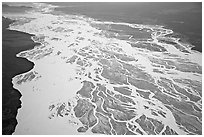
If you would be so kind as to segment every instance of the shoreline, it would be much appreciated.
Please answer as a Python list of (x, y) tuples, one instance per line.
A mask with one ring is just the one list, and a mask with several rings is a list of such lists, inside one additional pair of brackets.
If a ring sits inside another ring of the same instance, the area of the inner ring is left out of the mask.
[(18, 112), (18, 109), (21, 108), (21, 103), (20, 99), (22, 95), (19, 91), (13, 88), (12, 79), (15, 76), (19, 74), (24, 73), (32, 69), (34, 65), (34, 63), (24, 58), (20, 58), (16, 56), (17, 53), (34, 48), (37, 44), (36, 43), (32, 41), (31, 36), (30, 34), (17, 31), (15, 31), (7, 29), (11, 23), (16, 22), (2, 16), (2, 118), (3, 116), (2, 123), (2, 133), (3, 135), (12, 134), (15, 130), (15, 128), (17, 124), (16, 116)]

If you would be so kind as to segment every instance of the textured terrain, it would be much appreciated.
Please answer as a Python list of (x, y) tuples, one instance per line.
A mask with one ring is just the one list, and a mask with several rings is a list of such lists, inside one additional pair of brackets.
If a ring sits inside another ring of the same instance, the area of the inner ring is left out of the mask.
[(153, 135), (160, 134), (164, 135), (191, 134), (202, 134), (202, 74), (201, 53), (189, 49), (193, 46), (180, 42), (178, 38), (168, 37), (173, 31), (157, 25), (148, 25), (98, 21), (84, 16), (70, 15), (58, 15), (52, 14), (54, 6), (38, 3), (33, 11), (20, 15), (5, 14), (4, 16), (17, 20), (9, 29), (33, 34), (32, 40), (41, 44), (30, 50), (20, 52), (17, 57), (27, 58), (35, 64), (34, 68), (28, 72), (15, 76), (13, 79), (14, 88), (18, 89), (22, 94), (22, 107), (19, 111), (17, 118), (19, 123), (16, 128), (15, 134), (104, 134), (125, 135), (144, 134)]

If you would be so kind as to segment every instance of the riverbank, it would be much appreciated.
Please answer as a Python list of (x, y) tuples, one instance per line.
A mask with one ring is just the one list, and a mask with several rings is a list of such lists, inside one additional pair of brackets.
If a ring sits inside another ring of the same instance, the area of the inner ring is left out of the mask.
[(15, 22), (11, 20), (6, 18), (2, 17), (2, 134), (4, 135), (8, 134), (12, 134), (15, 130), (17, 123), (16, 117), (18, 109), (21, 107), (21, 100), (20, 102), (21, 93), (15, 89), (13, 88), (12, 79), (13, 77), (17, 75), (28, 71), (33, 68), (34, 64), (26, 59), (16, 57), (16, 54), (20, 52), (26, 50), (31, 49), (37, 44), (32, 41), (31, 38), (32, 35), (25, 33), (16, 31), (8, 30), (9, 24)]

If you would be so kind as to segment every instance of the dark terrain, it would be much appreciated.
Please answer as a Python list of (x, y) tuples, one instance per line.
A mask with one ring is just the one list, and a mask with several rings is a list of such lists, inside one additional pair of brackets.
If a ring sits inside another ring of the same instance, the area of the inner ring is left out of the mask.
[(23, 58), (17, 58), (16, 55), (18, 53), (25, 50), (32, 49), (36, 44), (31, 39), (32, 35), (25, 33), (16, 31), (12, 31), (7, 29), (9, 25), (15, 21), (2, 17), (2, 133), (3, 135), (12, 134), (15, 130), (15, 128), (17, 124), (16, 116), (17, 114), (17, 110), (21, 107), (21, 103), (20, 99), (21, 95), (19, 91), (13, 88), (12, 79), (13, 77), (17, 75), (28, 71), (33, 68), (33, 63)]

